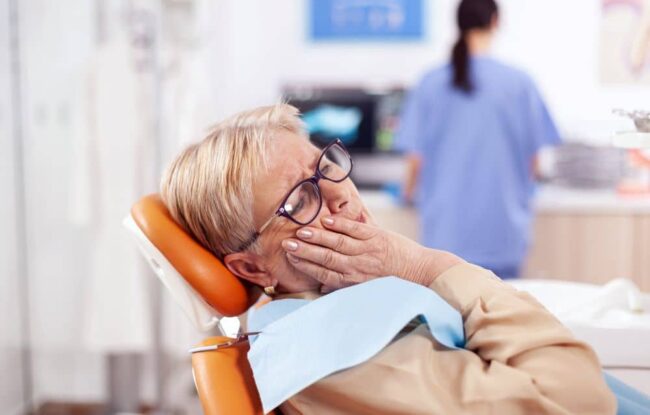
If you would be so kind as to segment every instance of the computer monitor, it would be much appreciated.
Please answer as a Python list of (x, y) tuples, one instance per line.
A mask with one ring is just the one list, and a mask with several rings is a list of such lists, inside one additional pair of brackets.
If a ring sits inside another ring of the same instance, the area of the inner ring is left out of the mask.
[(361, 88), (324, 88), (290, 87), (284, 89), (284, 96), (286, 101), (300, 110), (311, 139), (316, 145), (325, 145), (337, 137), (342, 140), (351, 153), (364, 153), (387, 152), (392, 151), (393, 137), (397, 124), (403, 96), (403, 89), (399, 88), (384, 89), (380, 91)]

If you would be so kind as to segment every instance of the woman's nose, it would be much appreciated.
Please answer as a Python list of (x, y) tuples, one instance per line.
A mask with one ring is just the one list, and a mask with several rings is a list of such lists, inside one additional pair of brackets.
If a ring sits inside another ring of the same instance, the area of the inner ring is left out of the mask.
[(322, 179), (319, 184), (320, 186), (324, 204), (326, 204), (331, 214), (342, 212), (349, 201), (349, 193), (343, 183), (336, 183)]

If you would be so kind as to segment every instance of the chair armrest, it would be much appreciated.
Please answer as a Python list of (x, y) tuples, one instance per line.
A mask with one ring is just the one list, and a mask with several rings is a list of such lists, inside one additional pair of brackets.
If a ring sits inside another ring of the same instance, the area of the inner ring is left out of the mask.
[[(231, 346), (215, 350), (192, 353), (192, 364), (195, 383), (202, 406), (205, 415), (262, 415), (263, 413), (259, 395), (254, 382), (251, 368), (247, 358), (249, 347), (248, 341), (242, 341)], [(227, 337), (210, 337), (202, 342), (199, 346), (212, 346), (225, 343), (234, 339)]]

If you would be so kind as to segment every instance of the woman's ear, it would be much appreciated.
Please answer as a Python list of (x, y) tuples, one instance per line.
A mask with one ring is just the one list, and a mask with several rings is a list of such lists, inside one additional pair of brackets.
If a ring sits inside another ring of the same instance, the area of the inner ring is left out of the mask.
[(261, 287), (275, 286), (278, 281), (274, 281), (269, 272), (262, 258), (258, 255), (248, 252), (238, 252), (224, 256), (224, 263), (229, 270), (238, 277), (250, 282)]

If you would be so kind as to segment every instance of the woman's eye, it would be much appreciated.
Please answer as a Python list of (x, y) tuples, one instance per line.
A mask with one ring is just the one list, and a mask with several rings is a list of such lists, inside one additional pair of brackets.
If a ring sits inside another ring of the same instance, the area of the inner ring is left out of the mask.
[(332, 166), (331, 163), (328, 163), (321, 167), (321, 173), (326, 174), (331, 171)]
[(306, 202), (306, 195), (302, 194), (301, 194), (296, 204), (295, 205), (291, 205), (291, 208), (286, 210), (291, 214), (294, 215), (298, 213), (305, 206)]

